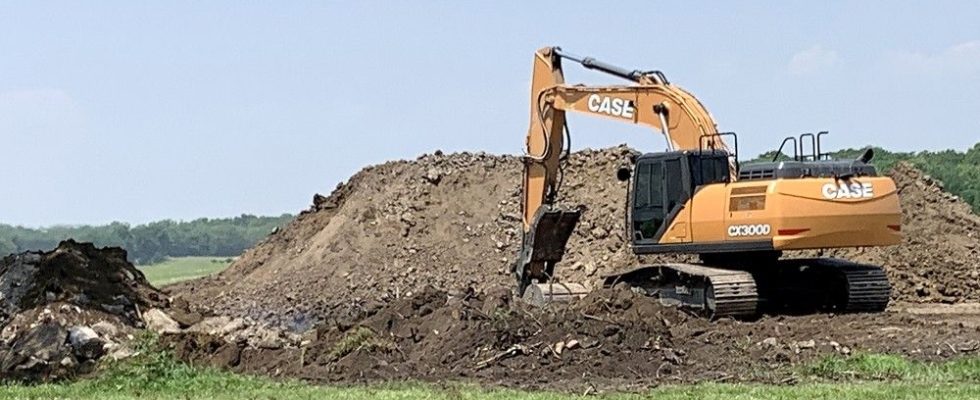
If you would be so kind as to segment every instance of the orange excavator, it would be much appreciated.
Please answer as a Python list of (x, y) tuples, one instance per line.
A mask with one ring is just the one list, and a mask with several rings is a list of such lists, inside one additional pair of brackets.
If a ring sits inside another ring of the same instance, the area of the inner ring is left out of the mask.
[[(832, 160), (819, 149), (824, 132), (785, 138), (773, 161), (739, 166), (736, 134), (718, 132), (714, 119), (695, 96), (668, 81), (663, 72), (624, 69), (589, 58), (572, 55), (555, 46), (535, 52), (530, 97), (531, 108), (523, 177), (523, 243), (513, 268), (520, 295), (535, 303), (580, 297), (588, 291), (583, 285), (556, 280), (556, 267), (565, 254), (565, 247), (582, 214), (582, 209), (556, 205), (569, 138), (565, 113), (570, 111), (653, 128), (665, 136), (668, 151), (638, 156), (616, 174), (629, 185), (625, 230), (636, 255), (680, 253), (698, 255), (700, 262), (644, 265), (602, 278), (604, 287), (622, 284), (671, 304), (713, 317), (749, 317), (768, 310), (828, 310), (836, 312), (878, 312), (887, 306), (891, 287), (882, 267), (826, 258), (783, 258), (782, 251), (895, 245), (901, 242), (900, 208), (896, 184), (869, 164), (874, 154), (870, 149), (856, 160)], [(624, 85), (591, 86), (565, 84), (562, 63), (567, 61), (630, 81)], [(792, 158), (783, 152), (788, 144), (792, 149)]]

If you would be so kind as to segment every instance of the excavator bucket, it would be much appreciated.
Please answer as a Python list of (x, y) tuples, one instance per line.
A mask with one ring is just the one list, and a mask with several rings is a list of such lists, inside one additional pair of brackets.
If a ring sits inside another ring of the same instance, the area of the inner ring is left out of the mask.
[[(530, 231), (526, 234), (516, 271), (519, 282), (519, 294), (526, 300), (533, 304), (542, 304), (553, 301), (569, 301), (584, 296), (588, 291), (583, 285), (568, 283), (560, 283), (552, 279), (555, 265), (563, 258), (567, 242), (581, 216), (582, 209), (546, 209), (542, 208), (533, 220)], [(539, 283), (532, 283), (535, 279)]]
[(556, 263), (561, 260), (565, 252), (565, 247), (581, 216), (581, 210), (577, 209), (571, 210), (560, 209), (540, 212), (533, 222), (526, 245), (531, 245), (527, 248), (530, 252), (529, 262), (539, 262)]

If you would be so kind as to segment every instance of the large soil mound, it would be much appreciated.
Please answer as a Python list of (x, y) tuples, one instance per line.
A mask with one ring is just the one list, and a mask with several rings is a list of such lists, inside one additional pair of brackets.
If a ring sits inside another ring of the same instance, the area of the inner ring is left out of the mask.
[[(175, 287), (175, 291), (222, 314), (241, 315), (303, 329), (331, 314), (338, 303), (385, 301), (414, 294), (427, 285), (452, 292), (472, 287), (479, 292), (500, 285), (510, 285), (509, 268), (520, 242), (519, 196), (521, 163), (519, 157), (464, 153), (447, 155), (436, 152), (413, 161), (398, 161), (365, 168), (327, 197), (315, 196), (313, 206), (289, 225), (244, 254), (233, 266), (219, 276)], [(895, 287), (894, 300), (924, 302), (980, 300), (980, 219), (961, 201), (941, 190), (941, 185), (905, 164), (890, 172), (900, 187), (904, 218), (905, 242), (899, 247), (876, 249), (844, 249), (824, 252), (829, 255), (884, 265)], [(613, 272), (637, 263), (622, 235), (626, 186), (615, 179), (615, 170), (626, 162), (633, 150), (623, 146), (601, 150), (584, 150), (573, 154), (566, 168), (561, 200), (566, 204), (587, 206), (586, 214), (568, 244), (569, 253), (558, 269), (563, 280), (595, 285), (599, 274)]]
[[(397, 161), (364, 169), (328, 196), (314, 196), (314, 205), (285, 228), (269, 236), (221, 275), (172, 287), (174, 293), (214, 313), (281, 325), (296, 333), (275, 335), (293, 339), (271, 343), (261, 340), (222, 337), (222, 329), (190, 329), (164, 337), (183, 359), (246, 372), (345, 382), (403, 379), (464, 379), (487, 383), (584, 391), (596, 388), (640, 388), (659, 383), (722, 380), (792, 382), (792, 364), (852, 351), (898, 353), (918, 359), (944, 358), (976, 352), (977, 309), (962, 309), (954, 323), (904, 310), (870, 315), (763, 316), (757, 321), (706, 321), (660, 305), (657, 300), (622, 290), (597, 290), (581, 301), (535, 309), (511, 300), (509, 267), (520, 241), (520, 161), (516, 157), (466, 153), (447, 155), (437, 153), (411, 161)], [(892, 173), (901, 190), (906, 241), (895, 248), (833, 250), (823, 254), (885, 265), (894, 284), (896, 301), (955, 302), (980, 299), (980, 220), (968, 207), (912, 167), (902, 164)], [(569, 243), (569, 252), (559, 271), (564, 280), (595, 284), (599, 275), (656, 259), (637, 260), (622, 237), (626, 187), (613, 176), (633, 152), (625, 147), (573, 153), (566, 169), (562, 201), (570, 206), (585, 205), (588, 210)], [(788, 255), (813, 256), (815, 251)]]

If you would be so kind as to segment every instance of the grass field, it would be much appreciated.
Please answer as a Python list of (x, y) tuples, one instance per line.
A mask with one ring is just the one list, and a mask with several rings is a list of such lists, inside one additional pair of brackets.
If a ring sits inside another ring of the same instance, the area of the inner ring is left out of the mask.
[(204, 276), (221, 271), (230, 265), (229, 259), (226, 257), (217, 258), (213, 257), (179, 257), (169, 259), (161, 263), (142, 266), (137, 266), (152, 284), (158, 287)]
[[(531, 392), (503, 389), (487, 390), (470, 384), (450, 383), (438, 385), (414, 383), (346, 387), (309, 385), (299, 382), (279, 382), (209, 369), (193, 367), (175, 360), (169, 353), (159, 350), (152, 339), (143, 339), (139, 355), (125, 361), (106, 365), (98, 377), (67, 384), (49, 384), (30, 386), (12, 384), (0, 387), (0, 399), (127, 399), (131, 398), (160, 399), (178, 398), (183, 399), (395, 399), (552, 400), (582, 398), (582, 394), (547, 392)], [(603, 393), (595, 397), (610, 399), (655, 399), (659, 400), (704, 399), (826, 399), (840, 400), (861, 399), (980, 399), (980, 357), (939, 364), (928, 364), (908, 361), (898, 356), (859, 355), (848, 358), (832, 358), (797, 369), (801, 383), (795, 385), (711, 384), (660, 387), (641, 393)]]

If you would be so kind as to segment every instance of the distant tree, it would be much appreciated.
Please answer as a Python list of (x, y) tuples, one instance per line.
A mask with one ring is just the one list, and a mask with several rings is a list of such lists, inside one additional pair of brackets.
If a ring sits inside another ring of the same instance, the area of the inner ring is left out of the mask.
[(283, 226), (294, 218), (290, 213), (274, 217), (263, 217), (244, 214), (238, 217), (213, 219), (203, 218), (190, 221), (179, 221), (165, 220), (134, 226), (119, 222), (101, 226), (58, 226), (36, 229), (0, 224), (0, 255), (33, 250), (47, 250), (55, 247), (59, 241), (70, 238), (92, 242), (99, 246), (119, 246), (127, 250), (131, 261), (142, 264), (154, 263), (170, 257), (197, 256), (234, 257), (251, 247), (278, 227)]

